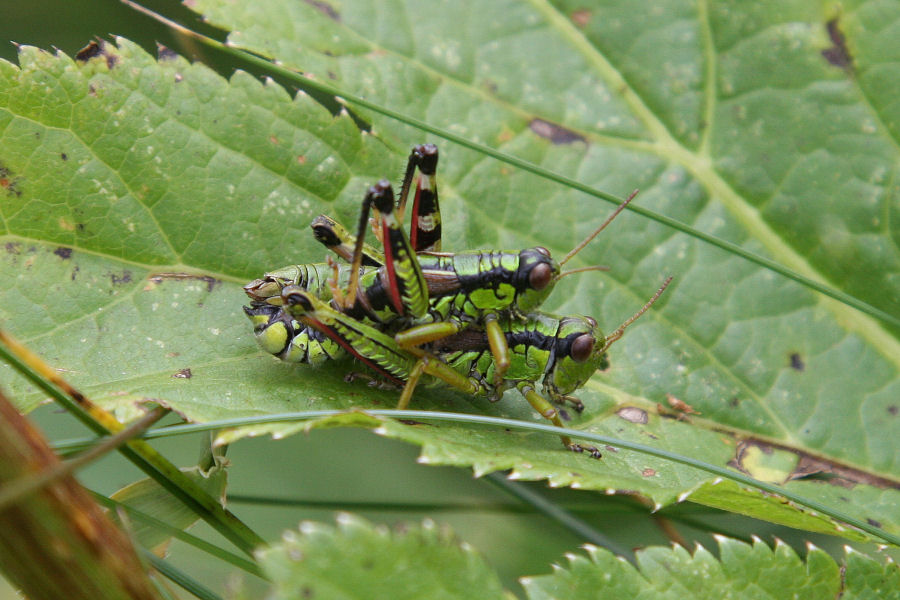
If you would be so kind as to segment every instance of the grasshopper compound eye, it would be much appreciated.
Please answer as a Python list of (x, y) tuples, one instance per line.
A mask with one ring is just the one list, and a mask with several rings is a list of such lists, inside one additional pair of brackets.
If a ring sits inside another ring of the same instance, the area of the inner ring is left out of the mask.
[(539, 263), (533, 268), (531, 270), (529, 274), (529, 284), (532, 289), (539, 291), (547, 287), (553, 279), (553, 272), (551, 266), (546, 263)]
[(571, 358), (575, 361), (581, 363), (589, 359), (594, 348), (595, 340), (593, 336), (589, 334), (584, 334), (579, 336), (572, 342), (569, 353)]

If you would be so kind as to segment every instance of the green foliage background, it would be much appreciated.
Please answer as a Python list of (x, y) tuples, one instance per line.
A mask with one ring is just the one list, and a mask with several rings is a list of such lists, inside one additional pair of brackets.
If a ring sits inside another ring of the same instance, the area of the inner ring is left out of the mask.
[[(767, 256), (896, 316), (900, 311), (898, 231), (896, 64), (900, 14), (893, 3), (656, 3), (647, 7), (553, 3), (432, 4), (343, 2), (333, 15), (320, 4), (271, 0), (249, 4), (200, 0), (192, 7), (232, 34), (232, 42), (312, 74), (332, 85), (618, 195), (640, 187), (639, 204)], [(88, 395), (126, 412), (136, 399), (159, 398), (193, 421), (331, 407), (390, 406), (396, 395), (343, 384), (344, 365), (314, 371), (282, 365), (256, 351), (241, 312), (240, 283), (285, 263), (318, 261), (323, 255), (306, 230), (312, 216), (325, 211), (352, 223), (365, 183), (399, 173), (409, 146), (430, 136), (362, 109), (355, 114), (372, 132), (361, 136), (352, 117), (332, 114), (304, 94), (292, 101), (281, 87), (238, 72), (229, 83), (205, 68), (167, 55), (160, 63), (125, 41), (85, 64), (28, 49), (0, 69), (0, 162), (5, 170), (0, 311), (5, 326), (53, 362)], [(610, 329), (636, 310), (667, 273), (677, 278), (664, 299), (613, 348), (613, 369), (592, 380), (581, 395), (589, 409), (572, 426), (658, 446), (723, 465), (735, 460), (752, 475), (779, 483), (898, 533), (898, 342), (893, 328), (736, 257), (636, 215), (626, 215), (578, 257), (579, 265), (609, 264), (609, 276), (586, 275), (564, 281), (548, 309), (592, 315)], [(512, 467), (519, 476), (598, 490), (638, 491), (660, 507), (682, 498), (816, 531), (836, 532), (833, 522), (661, 460), (613, 451), (597, 464), (563, 452), (549, 439), (452, 425), (410, 427), (386, 421), (382, 433), (422, 445), (426, 463), (475, 466), (477, 473)], [(452, 145), (442, 143), (441, 186), (447, 248), (546, 246), (560, 256), (600, 221), (610, 206)], [(447, 393), (418, 393), (416, 406), (532, 419), (529, 409), (512, 396), (495, 406)], [(680, 422), (656, 414), (670, 394), (702, 413)], [(28, 409), (42, 399), (0, 369), (3, 380)], [(851, 488), (791, 476), (822, 471), (846, 479)]]

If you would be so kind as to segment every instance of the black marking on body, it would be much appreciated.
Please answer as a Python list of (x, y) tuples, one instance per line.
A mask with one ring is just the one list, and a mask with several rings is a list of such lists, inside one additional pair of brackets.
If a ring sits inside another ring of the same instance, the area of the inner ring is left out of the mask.
[(431, 190), (421, 189), (418, 192), (416, 211), (420, 216), (417, 220), (415, 245), (417, 251), (433, 247), (435, 243), (441, 240), (442, 228), (440, 221), (434, 223), (433, 229), (427, 230), (418, 225), (422, 220), (421, 216), (427, 217), (434, 215), (438, 212), (438, 204), (436, 200), (436, 196)]

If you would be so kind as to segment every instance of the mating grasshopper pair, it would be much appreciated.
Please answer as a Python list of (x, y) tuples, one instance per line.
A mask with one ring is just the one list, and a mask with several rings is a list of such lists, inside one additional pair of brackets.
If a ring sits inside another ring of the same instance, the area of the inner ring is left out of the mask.
[[(432, 144), (413, 148), (396, 209), (390, 184), (384, 180), (371, 187), (365, 196), (355, 239), (329, 217), (318, 217), (312, 224), (317, 239), (350, 263), (349, 268), (331, 264), (297, 265), (274, 271), (244, 287), (254, 303), (246, 309), (261, 347), (287, 361), (316, 363), (349, 353), (392, 382), (405, 385), (397, 407), (405, 409), (422, 374), (466, 393), (498, 399), (504, 390), (515, 387), (543, 417), (562, 427), (558, 410), (534, 389), (540, 380), (546, 397), (555, 402), (571, 402), (580, 412), (582, 404), (568, 395), (583, 385), (593, 373), (608, 366), (606, 350), (662, 294), (668, 280), (642, 309), (609, 336), (604, 336), (590, 317), (561, 317), (537, 311), (561, 276), (561, 267), (593, 238), (627, 205), (633, 194), (602, 225), (558, 264), (543, 247), (513, 252), (484, 251), (440, 253), (440, 215), (435, 177), (438, 150)], [(416, 169), (421, 173), (417, 179), (410, 239), (402, 226), (402, 217)], [(377, 232), (384, 248), (383, 254), (362, 242), (373, 206)], [(600, 457), (595, 448), (585, 448), (562, 436), (566, 447)]]

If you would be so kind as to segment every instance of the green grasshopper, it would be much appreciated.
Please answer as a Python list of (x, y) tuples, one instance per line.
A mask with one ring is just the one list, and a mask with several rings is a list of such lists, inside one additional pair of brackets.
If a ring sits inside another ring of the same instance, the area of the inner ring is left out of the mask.
[[(670, 283), (669, 277), (646, 304), (608, 337), (601, 333), (594, 318), (578, 316), (562, 317), (534, 311), (523, 319), (507, 317), (501, 325), (511, 361), (498, 381), (496, 377), (497, 366), (491, 352), (488, 332), (477, 328), (460, 332), (426, 348), (404, 348), (391, 335), (334, 308), (303, 287), (290, 285), (281, 290), (284, 310), (306, 326), (322, 333), (349, 353), (389, 380), (404, 386), (396, 408), (406, 408), (421, 377), (428, 374), (435, 381), (471, 395), (488, 397), (495, 400), (506, 390), (515, 387), (538, 413), (558, 427), (563, 427), (559, 412), (551, 402), (581, 404), (569, 395), (582, 386), (599, 369), (608, 369), (607, 349), (624, 334), (625, 329), (652, 306)], [(566, 436), (561, 436), (562, 443), (569, 449), (578, 452), (588, 451), (595, 458), (601, 457), (597, 449), (576, 444)], [(534, 391), (539, 380), (542, 384), (545, 397)]]
[[(478, 322), (487, 330), (495, 363), (497, 383), (509, 362), (508, 349), (500, 322), (508, 312), (519, 320), (542, 303), (562, 276), (587, 269), (579, 269), (561, 273), (561, 267), (607, 226), (635, 195), (631, 195), (608, 219), (558, 264), (542, 246), (515, 252), (480, 251), (453, 253), (435, 253), (440, 247), (440, 215), (435, 177), (438, 153), (434, 145), (415, 146), (409, 157), (397, 208), (388, 182), (382, 181), (368, 190), (361, 210), (357, 237), (353, 237), (334, 220), (324, 216), (317, 217), (311, 225), (317, 239), (351, 264), (345, 287), (333, 283), (331, 297), (336, 307), (358, 319), (366, 318), (383, 325), (401, 317), (407, 319), (406, 328), (397, 328), (396, 341), (405, 348), (423, 345), (454, 334)], [(255, 303), (280, 304), (279, 290), (286, 285), (295, 284), (310, 289), (301, 278), (291, 280), (289, 273), (304, 273), (311, 268), (320, 271), (319, 265), (300, 265), (281, 269), (245, 286), (245, 290)], [(376, 227), (385, 249), (384, 256), (363, 242), (370, 208), (376, 208)], [(403, 213), (416, 168), (420, 171), (414, 201), (411, 234), (408, 240), (401, 225)], [(377, 277), (362, 266), (381, 267)], [(340, 280), (339, 271), (335, 266), (333, 282)]]

